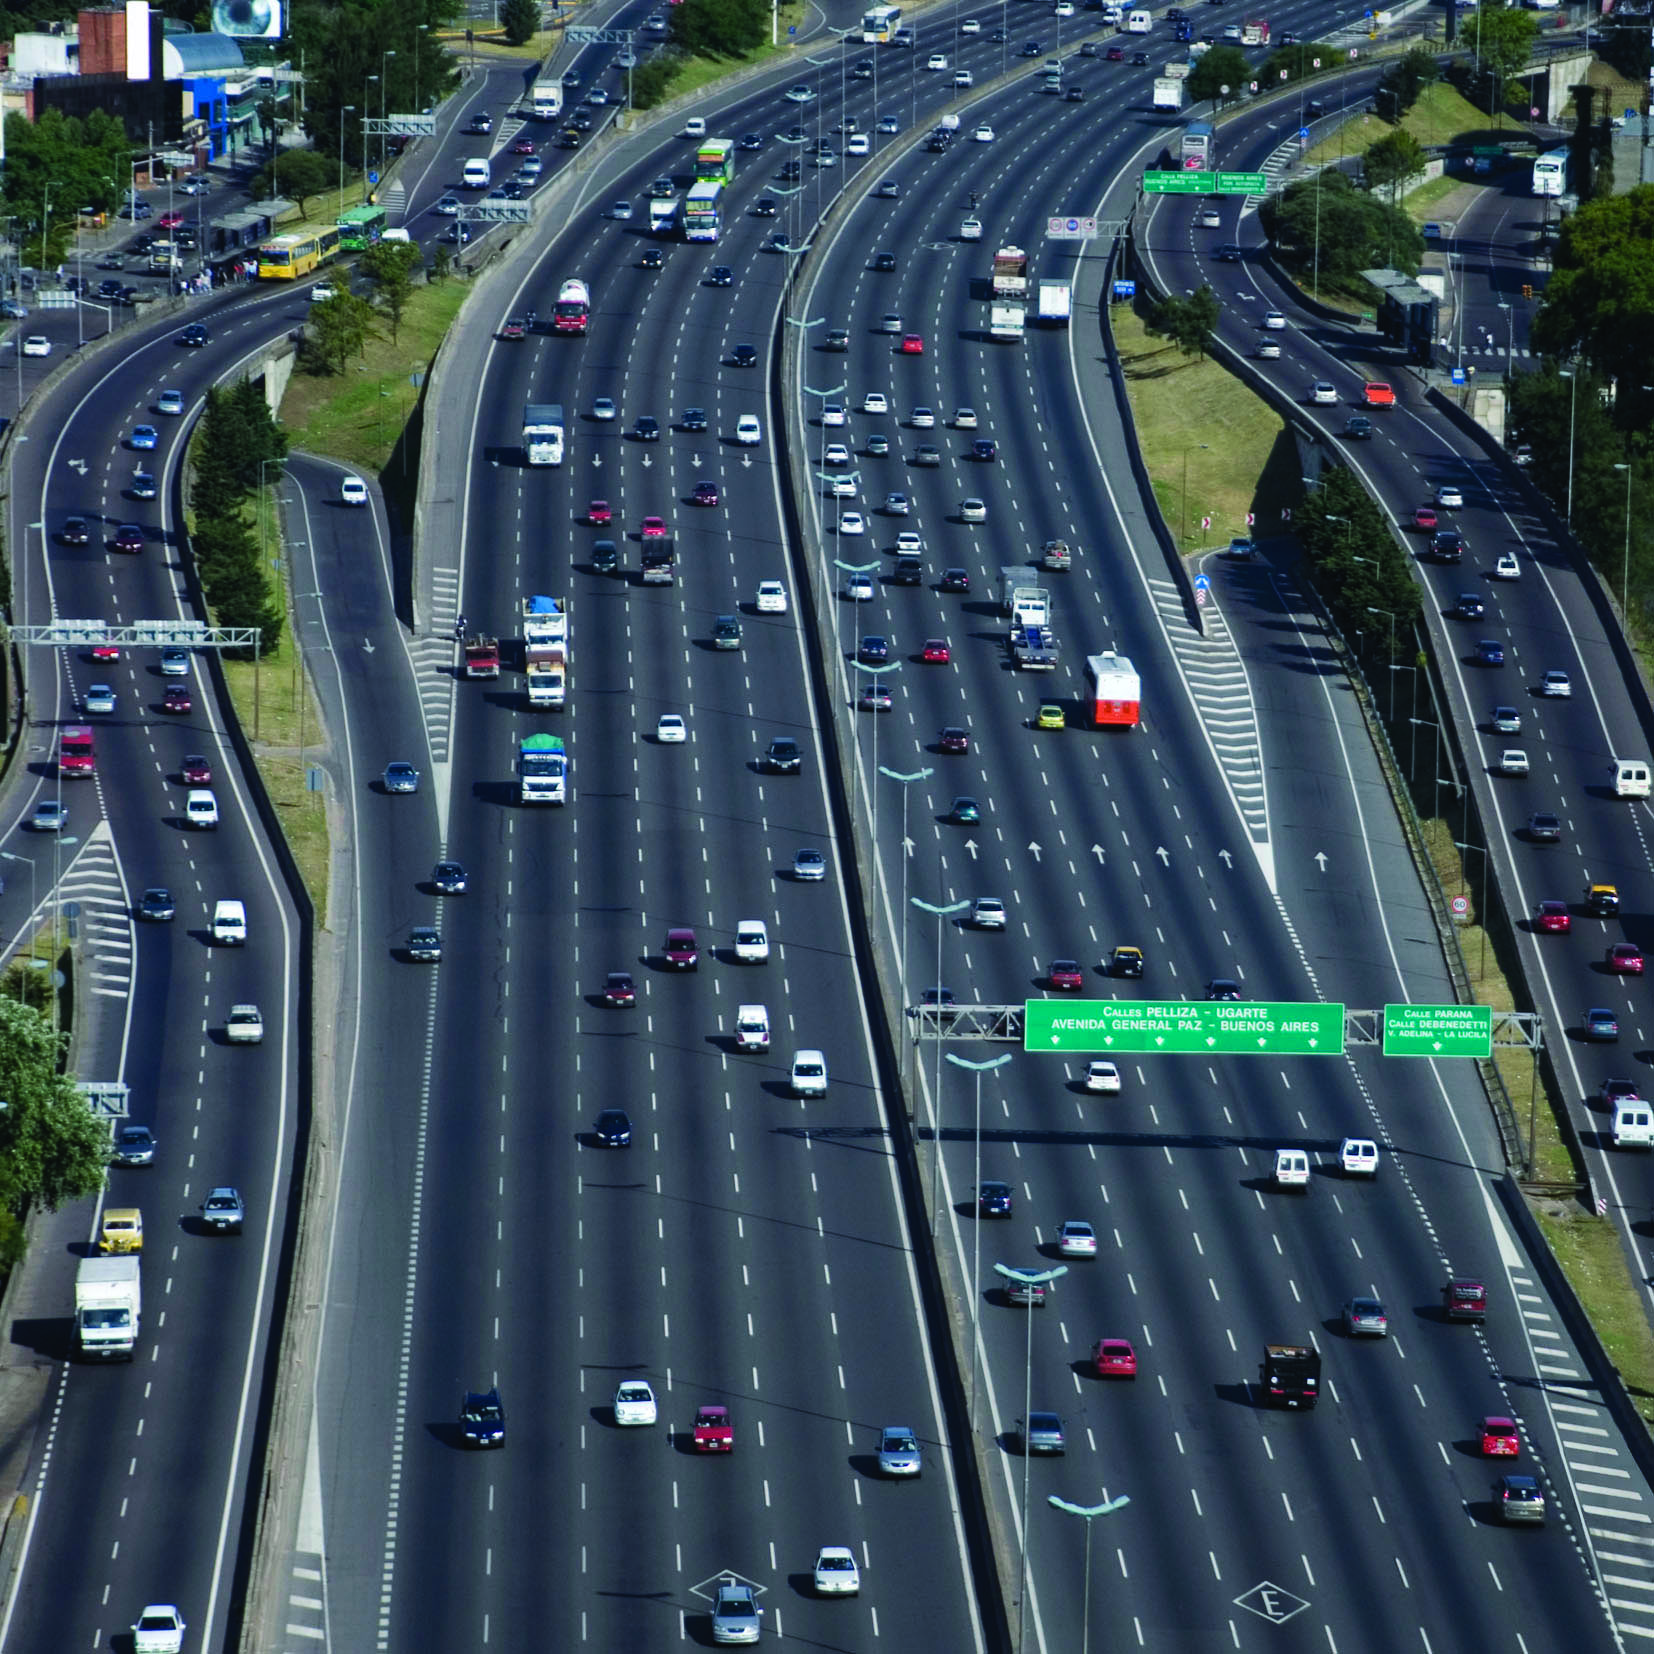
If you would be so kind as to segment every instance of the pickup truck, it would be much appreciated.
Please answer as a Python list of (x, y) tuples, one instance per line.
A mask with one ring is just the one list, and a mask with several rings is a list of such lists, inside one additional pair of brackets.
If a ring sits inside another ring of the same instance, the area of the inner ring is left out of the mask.
[(737, 1050), (763, 1052), (768, 1050), (770, 1045), (770, 1027), (767, 1009), (763, 1004), (743, 1004), (738, 1006), (735, 1021), (735, 1037)]
[(1050, 539), (1045, 542), (1042, 549), (1042, 565), (1046, 570), (1061, 571), (1070, 570), (1072, 557), (1070, 548), (1066, 542), (1060, 539)]

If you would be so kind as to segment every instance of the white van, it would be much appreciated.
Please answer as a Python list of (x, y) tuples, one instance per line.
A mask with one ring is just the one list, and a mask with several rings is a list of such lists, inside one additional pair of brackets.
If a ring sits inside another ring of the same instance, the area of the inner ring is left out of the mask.
[(706, 119), (700, 117), (688, 117), (685, 122), (681, 136), (688, 138), (705, 138), (707, 131)]
[(216, 944), (236, 946), (245, 945), (247, 936), (245, 906), (241, 900), (220, 899), (216, 902), (211, 923), (211, 939)]
[(794, 1057), (791, 1072), (791, 1087), (794, 1095), (800, 1097), (826, 1097), (828, 1081), (827, 1067), (824, 1055), (820, 1050), (801, 1050)]
[(462, 173), (462, 184), (469, 188), (488, 188), (491, 183), (491, 167), (488, 158), (472, 157), (464, 162)]
[(410, 233), (404, 228), (387, 228), (381, 232), (381, 240), (385, 242), (396, 242), (406, 244), (411, 242)]
[(1654, 1105), (1637, 1098), (1623, 1098), (1616, 1103), (1612, 1123), (1612, 1141), (1615, 1148), (1654, 1148)]
[(1379, 1152), (1377, 1144), (1372, 1140), (1347, 1137), (1342, 1140), (1340, 1147), (1340, 1163), (1342, 1174), (1346, 1177), (1376, 1177), (1379, 1167)]
[(1649, 760), (1615, 758), (1612, 763), (1612, 777), (1615, 796), (1621, 798), (1648, 798), (1651, 791), (1651, 773)]
[(744, 1004), (737, 1007), (735, 1033), (737, 1048), (741, 1051), (768, 1051), (770, 1043), (770, 1032), (767, 1008), (760, 1004)]
[(1124, 25), (1124, 31), (1136, 34), (1146, 34), (1152, 30), (1152, 14), (1146, 10), (1134, 9), (1127, 14)]
[(1273, 1179), (1276, 1188), (1300, 1190), (1304, 1192), (1308, 1191), (1310, 1171), (1307, 1152), (1300, 1149), (1279, 1149), (1275, 1155)]
[(185, 825), (193, 829), (216, 829), (219, 824), (219, 814), (214, 793), (207, 789), (192, 789), (187, 793), (185, 807)]

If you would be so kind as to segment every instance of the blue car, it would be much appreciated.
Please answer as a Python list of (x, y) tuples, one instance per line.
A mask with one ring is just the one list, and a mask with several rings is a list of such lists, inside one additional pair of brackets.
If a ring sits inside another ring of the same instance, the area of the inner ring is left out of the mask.
[(1476, 646), (1476, 658), (1479, 663), (1488, 666), (1503, 666), (1505, 662), (1504, 646), (1497, 639), (1480, 639)]
[(1603, 1007), (1593, 1007), (1586, 1010), (1582, 1019), (1582, 1032), (1584, 1039), (1590, 1042), (1616, 1042), (1619, 1036), (1617, 1017), (1611, 1009)]
[(140, 425), (133, 428), (130, 438), (130, 447), (135, 450), (154, 450), (157, 446), (158, 436), (154, 427), (147, 425)]

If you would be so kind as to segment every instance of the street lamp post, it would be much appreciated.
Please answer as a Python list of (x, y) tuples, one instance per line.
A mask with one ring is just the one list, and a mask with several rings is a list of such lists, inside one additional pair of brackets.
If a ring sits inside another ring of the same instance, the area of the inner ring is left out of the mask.
[[(1029, 1539), (1031, 1516), (1029, 1505), (1029, 1482), (1031, 1459), (1028, 1443), (1029, 1415), (1031, 1408), (1031, 1331), (1033, 1320), (1030, 1305), (1028, 1309), (1025, 1358), (1025, 1403), (1022, 1417), (1021, 1448), (1024, 1464), (1018, 1606), (1018, 1653), (1026, 1648), (1025, 1635)], [(1049, 1284), (1067, 1273), (1066, 1265), (1042, 1271), (1015, 1267), (995, 1262), (994, 1271), (1008, 1280), (1031, 1286)]]
[(1506, 313), (1507, 321), (1507, 372), (1511, 371), (1511, 367), (1513, 363), (1513, 320), (1512, 305), (1507, 302), (1500, 302), (1497, 307)]
[[(945, 1058), (949, 1063), (975, 1073), (975, 1117), (974, 1130), (973, 1189), (980, 1188), (981, 1138), (981, 1086), (983, 1073), (1000, 1068), (1011, 1060), (1012, 1053), (1006, 1052), (985, 1062), (973, 1062), (948, 1051)], [(968, 1415), (972, 1436), (976, 1428), (974, 1407), (978, 1358), (980, 1295), (979, 1276), (981, 1223), (973, 1223), (973, 1257), (971, 1278), (972, 1328), (972, 1353), (969, 1386)]]
[[(1181, 547), (1187, 541), (1187, 493), (1189, 456), (1197, 448), (1185, 448), (1183, 457), (1182, 484), (1180, 507), (1181, 524), (1179, 542)], [(1209, 444), (1202, 443), (1195, 446), (1201, 451), (1209, 449)]]
[[(1488, 857), (1486, 847), (1455, 841), (1455, 847), (1464, 852), (1477, 851), (1481, 857), (1481, 887), (1477, 919), (1481, 934), (1481, 971), (1485, 978), (1486, 964), (1487, 913), (1486, 901), (1487, 895), (1487, 869)], [(1462, 880), (1460, 885), (1463, 889), (1463, 867), (1461, 863)]]
[(1577, 369), (1558, 369), (1558, 376), (1569, 378), (1571, 383), (1566, 507), (1565, 520), (1571, 531), (1574, 473), (1578, 374)]
[(345, 116), (356, 111), (357, 106), (342, 106), (339, 112), (339, 138), (338, 185), (341, 211), (343, 207), (344, 186), (344, 152), (346, 123)]
[(1054, 1495), (1048, 1495), (1048, 1503), (1054, 1507), (1084, 1519), (1086, 1523), (1086, 1547), (1085, 1551), (1084, 1590), (1082, 1605), (1082, 1654), (1089, 1654), (1089, 1624), (1091, 1545), (1092, 1520), (1097, 1517), (1114, 1513), (1129, 1504), (1129, 1497), (1125, 1496), (1094, 1506), (1087, 1507), (1072, 1503)]
[[(941, 1132), (941, 1057), (940, 1004), (938, 1003), (938, 1027), (936, 1037), (937, 1052), (935, 1090), (931, 1105), (933, 1132), (932, 1218), (932, 1237), (938, 1232), (940, 1171), (942, 1141)], [(942, 970), (941, 964), (943, 920), (964, 911), (971, 905), (965, 900), (941, 905), (929, 903), (912, 896), (909, 904), (936, 916), (936, 987), (940, 989)]]
[(903, 789), (902, 866), (901, 910), (902, 922), (898, 967), (902, 1002), (905, 1008), (907, 1001), (908, 978), (906, 969), (908, 900), (907, 885), (907, 870), (913, 847), (908, 835), (908, 797), (910, 784), (929, 778), (935, 772), (930, 768), (922, 768), (914, 772), (903, 773), (881, 766), (879, 773), (901, 784)]
[[(878, 797), (876, 782), (878, 767), (877, 752), (879, 721), (878, 707), (873, 709), (873, 742), (872, 767), (866, 784), (870, 794), (871, 836), (870, 854), (876, 883), (880, 866), (877, 829)], [(867, 665), (855, 659), (851, 664), (859, 671), (872, 677), (875, 686), (881, 685), (883, 673), (900, 670), (902, 663), (888, 661), (879, 665)], [(857, 746), (859, 766), (859, 740)]]
[(420, 63), (421, 37), (429, 30), (429, 24), (421, 23), (416, 26), (414, 39), (415, 51), (415, 69), (413, 95), (413, 107), (416, 112), (423, 107), (420, 89)]
[(1629, 558), (1631, 526), (1631, 495), (1633, 468), (1631, 463), (1615, 463), (1614, 470), (1626, 472), (1626, 494), (1624, 540), (1622, 563), (1622, 617), (1628, 618), (1629, 609), (1628, 596)]
[[(1367, 605), (1367, 612), (1386, 615), (1390, 623), (1388, 662), (1393, 666), (1394, 660), (1396, 614), (1380, 606)], [(1389, 722), (1394, 723), (1394, 674), (1392, 670), (1389, 679), (1390, 688), (1389, 703)]]
[(381, 91), (381, 141), (379, 170), (382, 178), (386, 165), (386, 136), (384, 130), (384, 125), (388, 117), (388, 59), (397, 55), (395, 49), (388, 49), (382, 53), (382, 66), (380, 75)]
[(367, 131), (367, 120), (371, 107), (369, 86), (382, 78), (378, 75), (367, 75), (365, 79), (363, 112), (365, 117), (362, 126), (362, 173), (363, 203), (367, 202), (370, 191), (370, 185), (368, 179), (370, 154), (369, 149), (369, 137)]

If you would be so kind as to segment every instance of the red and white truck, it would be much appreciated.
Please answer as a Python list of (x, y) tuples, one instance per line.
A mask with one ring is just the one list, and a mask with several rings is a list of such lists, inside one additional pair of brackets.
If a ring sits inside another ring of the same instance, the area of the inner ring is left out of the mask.
[(500, 661), (498, 638), (475, 632), (467, 636), (463, 643), (465, 675), (467, 679), (493, 679), (499, 676)]
[(1140, 720), (1140, 682), (1138, 674), (1130, 660), (1110, 650), (1087, 658), (1087, 666), (1094, 688), (1093, 727), (1136, 726)]
[(566, 705), (570, 639), (568, 610), (565, 601), (550, 596), (529, 595), (521, 603), (524, 666), (527, 692), (531, 707), (560, 710)]
[(1270, 24), (1265, 20), (1260, 18), (1248, 19), (1242, 24), (1241, 39), (1242, 45), (1248, 47), (1267, 46), (1270, 42)]
[(999, 249), (994, 256), (992, 270), (992, 293), (995, 298), (1025, 299), (1028, 291), (1028, 253), (1015, 245), (1008, 245)]
[(553, 317), (553, 331), (560, 334), (586, 335), (588, 328), (590, 305), (590, 295), (587, 285), (579, 278), (570, 278), (561, 284), (554, 306)]

